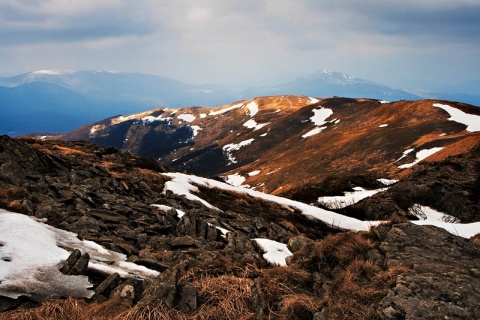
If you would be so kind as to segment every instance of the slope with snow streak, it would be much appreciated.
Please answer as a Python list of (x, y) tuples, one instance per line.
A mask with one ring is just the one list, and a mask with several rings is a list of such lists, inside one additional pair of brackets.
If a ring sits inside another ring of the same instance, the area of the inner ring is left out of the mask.
[(472, 132), (476, 132), (480, 131), (480, 116), (472, 114), (466, 113), (456, 108), (444, 104), (434, 103), (433, 106), (444, 110), (450, 114), (449, 120), (461, 123), (467, 126), (466, 130)]
[(209, 208), (219, 209), (210, 204), (191, 192), (198, 192), (197, 186), (201, 186), (211, 188), (216, 188), (227, 191), (248, 195), (252, 197), (258, 198), (285, 206), (291, 207), (299, 210), (305, 215), (322, 221), (336, 228), (358, 231), (367, 231), (370, 227), (379, 223), (378, 221), (363, 221), (349, 217), (330, 211), (315, 207), (296, 201), (263, 193), (256, 191), (239, 187), (235, 187), (218, 181), (187, 174), (177, 173), (166, 173), (161, 174), (172, 179), (166, 183), (164, 192), (170, 191), (176, 194), (186, 196), (187, 199), (200, 201), (204, 205)]
[[(414, 162), (398, 166), (398, 168), (403, 169), (409, 168), (432, 155), (437, 152), (443, 149), (443, 147), (433, 147), (435, 148), (421, 150), (416, 153), (416, 159)], [(408, 150), (404, 152), (404, 156), (405, 155)], [(413, 152), (413, 149), (409, 149), (412, 150)]]
[[(178, 195), (184, 195), (187, 199), (200, 201), (204, 205), (209, 208), (220, 210), (191, 192), (199, 192), (198, 186), (223, 190), (246, 195), (300, 210), (306, 216), (322, 221), (330, 226), (342, 229), (356, 231), (367, 231), (373, 226), (379, 225), (382, 221), (364, 221), (349, 217), (300, 202), (240, 187), (235, 187), (218, 181), (187, 174), (179, 173), (163, 173), (161, 174), (172, 179), (165, 184), (164, 192), (170, 191)], [(480, 222), (466, 224), (442, 222), (428, 220), (422, 221), (413, 221), (413, 223), (418, 224), (435, 225), (444, 229), (455, 235), (468, 238), (480, 233)]]
[[(428, 225), (437, 227), (442, 228), (455, 235), (466, 238), (470, 238), (480, 233), (480, 222), (468, 223), (456, 223), (454, 218), (446, 214), (437, 211), (427, 206), (416, 205), (423, 214), (423, 216), (417, 216), (421, 219), (411, 222), (417, 225)], [(454, 220), (454, 222), (447, 222), (444, 220)], [(414, 214), (414, 210), (410, 209)]]

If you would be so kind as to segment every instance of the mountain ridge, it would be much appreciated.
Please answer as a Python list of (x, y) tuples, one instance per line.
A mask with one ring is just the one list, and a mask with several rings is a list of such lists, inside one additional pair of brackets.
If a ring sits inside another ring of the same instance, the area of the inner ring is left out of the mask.
[[(41, 81), (61, 86), (72, 92), (71, 97), (66, 97), (66, 104), (75, 97), (79, 95), (88, 100), (92, 110), (98, 115), (97, 120), (119, 114), (129, 114), (161, 106), (177, 108), (191, 106), (205, 106), (210, 107), (222, 105), (238, 100), (247, 100), (257, 96), (288, 94), (324, 97), (338, 96), (356, 98), (370, 98), (389, 101), (402, 100), (416, 100), (422, 98), (417, 95), (366, 80), (352, 77), (343, 73), (325, 71), (320, 71), (289, 81), (274, 85), (245, 88), (211, 84), (207, 85), (195, 85), (186, 83), (166, 77), (135, 73), (103, 71), (72, 71), (62, 72), (47, 69), (7, 78), (0, 78), (0, 87), (14, 87), (28, 83)], [(75, 124), (64, 116), (48, 115), (39, 115), (41, 121), (47, 121), (51, 124), (49, 132), (64, 132), (75, 129), (79, 124), (88, 123), (92, 121), (87, 112), (80, 113), (85, 104), (79, 103)], [(35, 106), (37, 102), (33, 93), (25, 92), (25, 98), (16, 100), (8, 96), (0, 95), (0, 103), (3, 117), (13, 119), (15, 115), (8, 111), (28, 102), (29, 106)], [(29, 129), (21, 126), (19, 130), (0, 127), (0, 133), (16, 135), (46, 130), (31, 122)], [(53, 95), (49, 96), (52, 104), (58, 103), (58, 98)], [(475, 102), (475, 96), (469, 93), (467, 102)], [(65, 130), (67, 124), (69, 129)]]
[(114, 117), (86, 126), (57, 138), (68, 140), (81, 139), (154, 158), (177, 170), (184, 170), (205, 176), (221, 176), (235, 185), (245, 185), (268, 193), (293, 195), (292, 190), (319, 184), (329, 176), (347, 177), (367, 173), (378, 178), (395, 179), (408, 171), (416, 156), (428, 152), (446, 153), (449, 145), (473, 135), (460, 120), (452, 121), (447, 111), (442, 110), (441, 106), (447, 106), (473, 119), (480, 116), (478, 108), (464, 104), (436, 100), (402, 101), (388, 103), (370, 99), (333, 98), (319, 99), (303, 96), (266, 96), (237, 102), (220, 107), (207, 109), (195, 107), (176, 109), (160, 108), (129, 116)]

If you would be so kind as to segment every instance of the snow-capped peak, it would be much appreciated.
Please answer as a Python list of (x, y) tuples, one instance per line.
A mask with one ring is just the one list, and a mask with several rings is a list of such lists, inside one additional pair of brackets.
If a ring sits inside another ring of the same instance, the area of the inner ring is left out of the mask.
[(40, 70), (32, 72), (32, 74), (37, 75), (60, 75), (65, 73), (59, 70), (53, 69), (42, 69), (44, 70)]

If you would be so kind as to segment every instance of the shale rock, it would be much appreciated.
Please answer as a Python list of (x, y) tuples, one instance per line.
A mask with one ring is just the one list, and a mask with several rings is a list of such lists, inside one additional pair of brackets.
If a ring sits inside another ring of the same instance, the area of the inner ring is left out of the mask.
[(396, 285), (380, 303), (378, 307), (378, 313), (382, 319), (477, 319), (480, 312), (480, 278), (478, 270), (480, 270), (480, 247), (466, 239), (455, 236), (442, 229), (431, 226), (418, 226), (408, 223), (393, 226), (380, 247), (384, 252), (388, 268), (406, 268), (398, 277)]

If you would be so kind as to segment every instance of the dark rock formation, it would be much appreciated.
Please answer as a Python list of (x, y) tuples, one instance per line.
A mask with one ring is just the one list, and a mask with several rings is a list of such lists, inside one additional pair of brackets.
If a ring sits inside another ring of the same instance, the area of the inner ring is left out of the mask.
[(394, 225), (379, 248), (384, 252), (387, 268), (405, 267), (407, 271), (398, 275), (395, 287), (390, 290), (385, 298), (379, 303), (378, 309), (382, 319), (477, 319), (480, 312), (480, 247), (467, 240), (453, 235), (442, 229), (429, 226), (417, 226), (409, 223)]
[[(340, 232), (317, 220), (311, 220), (293, 209), (235, 193), (203, 187), (199, 187), (198, 195), (221, 210), (210, 209), (197, 202), (163, 191), (167, 178), (161, 175), (166, 169), (157, 163), (109, 148), (97, 147), (84, 142), (58, 142), (0, 137), (0, 207), (40, 218), (47, 218), (49, 224), (76, 233), (81, 238), (98, 242), (107, 248), (125, 254), (129, 261), (162, 272), (158, 278), (141, 281), (134, 279), (120, 279), (118, 274), (107, 275), (86, 271), (88, 257), (75, 250), (60, 268), (64, 274), (87, 274), (95, 289), (95, 301), (101, 303), (115, 297), (132, 307), (159, 303), (177, 312), (194, 315), (212, 301), (202, 293), (202, 278), (233, 286), (248, 297), (247, 311), (261, 319), (278, 315), (291, 319), (311, 319), (354, 318), (357, 313), (372, 319), (432, 318), (473, 319), (479, 313), (480, 275), (478, 239), (470, 241), (457, 237), (437, 228), (416, 226), (411, 224), (380, 225), (368, 233)], [(288, 259), (288, 267), (273, 267), (265, 262), (253, 238), (267, 238), (287, 244), (294, 255)], [(17, 307), (22, 301), (0, 298), (0, 307), (4, 310)], [(350, 309), (357, 308), (356, 312), (338, 310), (338, 301), (347, 301)], [(180, 219), (178, 209), (185, 213)], [(468, 192), (477, 193), (473, 187)], [(19, 171), (18, 177), (11, 173)], [(225, 235), (219, 228), (227, 230)]]

